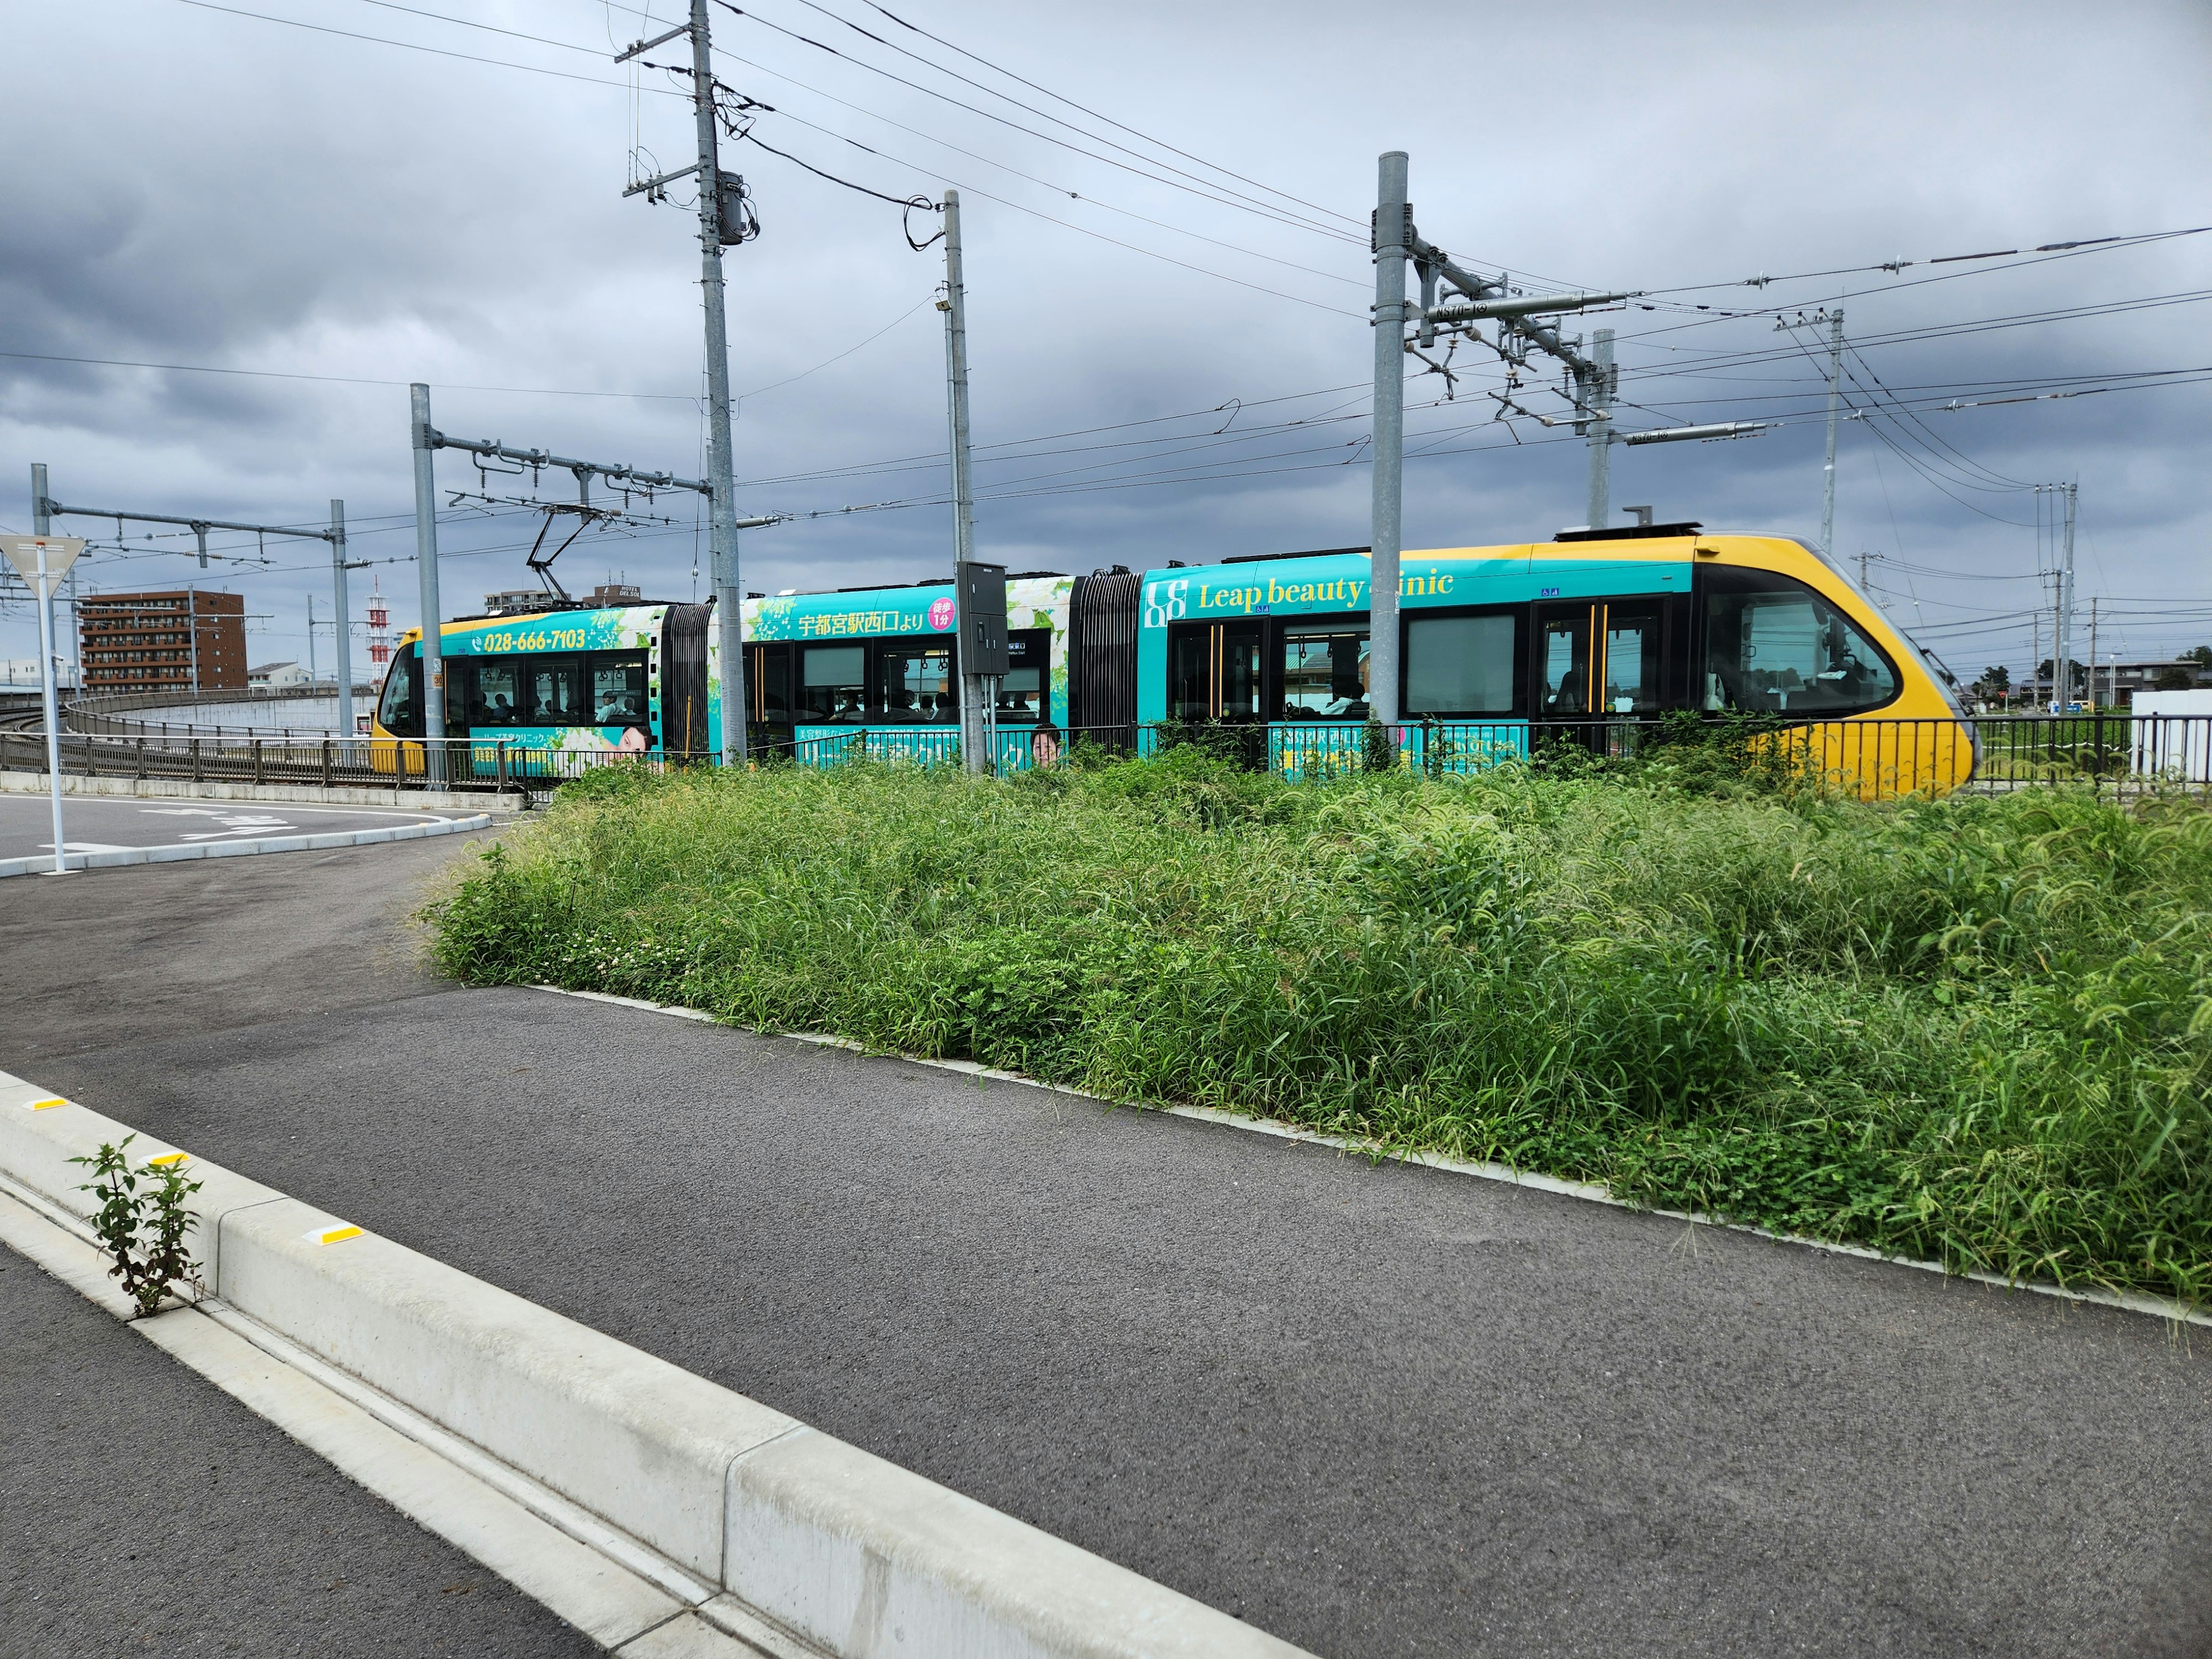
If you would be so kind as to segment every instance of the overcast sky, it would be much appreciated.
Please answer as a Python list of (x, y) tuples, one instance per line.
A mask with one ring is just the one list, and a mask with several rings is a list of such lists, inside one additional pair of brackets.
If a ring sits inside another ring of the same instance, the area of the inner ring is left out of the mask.
[[(714, 7), (720, 78), (768, 106), (752, 131), (780, 151), (888, 196), (963, 191), (981, 557), (1068, 572), (1367, 540), (1368, 216), (1379, 150), (1409, 150), (1417, 222), (1430, 240), (1522, 283), (1648, 291), (1639, 304), (1568, 325), (1619, 331), (1625, 427), (1778, 416), (1762, 438), (1614, 451), (1613, 500), (1717, 526), (1818, 537), (1821, 493), (1821, 331), (1775, 324), (1842, 304), (1859, 419), (1842, 426), (1835, 545), (1964, 678), (1994, 661), (2022, 670), (2052, 548), (2027, 483), (2080, 481), (2079, 595), (2100, 600), (2100, 654), (2165, 655), (2212, 636), (2212, 386), (2160, 370), (2212, 368), (2212, 236), (1931, 266), (1932, 258), (2212, 226), (2212, 11), (2201, 3), (2061, 5), (1603, 6), (1389, 11), (1283, 3), (1053, 8), (910, 0), (892, 8), (943, 46), (855, 0)], [(316, 522), (343, 496), (355, 533), (356, 603), (378, 579), (402, 626), (416, 619), (406, 382), (428, 381), (443, 430), (700, 476), (704, 455), (696, 218), (620, 195), (630, 169), (690, 160), (691, 115), (672, 76), (609, 61), (672, 9), (471, 0), (240, 0), (252, 16), (179, 0), (16, 7), (5, 132), (0, 337), (0, 527), (28, 529), (28, 464), (46, 461), (62, 501), (258, 521)], [(805, 512), (920, 501), (746, 533), (744, 582), (763, 591), (921, 579), (950, 569), (939, 253), (909, 251), (897, 207), (826, 181), (750, 143), (724, 148), (756, 195), (763, 234), (727, 257), (741, 512)], [(1463, 347), (1455, 402), (1436, 375), (1409, 378), (1406, 539), (1412, 548), (1539, 539), (1583, 517), (1583, 450), (1528, 417), (1498, 422), (1496, 358)], [(72, 520), (61, 528), (105, 536), (83, 572), (102, 591), (204, 580), (247, 595), (254, 661), (305, 657), (307, 598), (329, 617), (323, 546), (222, 536), (205, 578), (178, 542)], [(691, 496), (664, 495), (647, 511), (676, 520), (581, 538), (557, 567), (572, 588), (620, 574), (658, 597), (690, 598), (705, 556)], [(479, 515), (462, 503), (441, 527), (447, 613), (527, 581), (528, 514)], [(531, 480), (478, 477), (449, 452), (441, 488), (515, 497)], [(0, 605), (0, 656), (36, 650), (27, 606)], [(1563, 410), (1540, 359), (1514, 397), (1538, 415)], [(1940, 404), (2072, 389), (2087, 395), (1946, 411)], [(76, 357), (254, 373), (94, 366)]]

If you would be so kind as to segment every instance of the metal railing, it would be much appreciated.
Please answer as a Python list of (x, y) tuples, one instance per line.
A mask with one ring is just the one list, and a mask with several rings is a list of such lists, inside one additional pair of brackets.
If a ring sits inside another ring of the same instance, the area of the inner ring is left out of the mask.
[[(1685, 777), (1734, 779), (1880, 798), (2075, 787), (2124, 798), (2165, 792), (2212, 793), (2212, 717), (2083, 714), (1938, 720), (1859, 720), (1784, 725), (1771, 717), (1407, 722), (1388, 726), (1349, 720), (1264, 724), (1153, 722), (1108, 727), (1000, 726), (996, 761), (1001, 774), (1190, 747), (1246, 769), (1307, 780), (1400, 769), (1442, 777), (1514, 766), (1550, 775), (1629, 775), (1656, 767)], [(563, 784), (613, 763), (660, 771), (718, 763), (713, 753), (528, 745), (508, 740), (283, 738), (66, 732), (58, 740), (64, 775), (512, 793), (543, 801)], [(957, 765), (955, 727), (856, 727), (836, 733), (753, 738), (755, 763)], [(0, 732), (0, 768), (44, 773), (46, 737), (33, 722)]]
[[(80, 733), (130, 737), (248, 737), (258, 736), (315, 740), (325, 728), (314, 725), (303, 729), (249, 724), (225, 724), (218, 718), (223, 709), (323, 701), (336, 704), (337, 688), (334, 683), (319, 681), (282, 687), (204, 688), (196, 693), (187, 687), (157, 692), (94, 694), (78, 696), (64, 706), (64, 722), (69, 730)], [(214, 722), (191, 718), (155, 720), (137, 717), (151, 708), (193, 714), (213, 713), (219, 716)], [(358, 708), (367, 712), (376, 688), (358, 684), (354, 690)]]
[[(1179, 745), (1192, 747), (1247, 769), (1313, 779), (1401, 769), (1437, 776), (1476, 773), (1510, 763), (1547, 774), (1600, 773), (1654, 767), (1886, 799), (1916, 793), (2002, 793), (2026, 788), (2078, 785), (2118, 796), (2212, 788), (2212, 716), (2142, 716), (2094, 711), (2070, 715), (1997, 715), (1950, 719), (1861, 719), (1790, 724), (1765, 715), (1409, 721), (1387, 726), (1360, 722), (1152, 722), (1068, 730), (1001, 726), (997, 764), (1002, 773), (1078, 762), (1087, 754), (1149, 757)], [(792, 756), (802, 764), (957, 763), (956, 730), (858, 727), (797, 740)]]

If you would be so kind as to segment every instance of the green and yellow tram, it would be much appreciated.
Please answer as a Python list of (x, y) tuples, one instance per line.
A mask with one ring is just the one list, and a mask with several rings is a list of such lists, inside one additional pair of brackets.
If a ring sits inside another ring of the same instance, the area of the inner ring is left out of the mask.
[[(1740, 716), (1779, 762), (1869, 795), (1948, 792), (1972, 775), (1976, 738), (1954, 694), (1932, 665), (1843, 573), (1799, 541), (1778, 536), (1713, 535), (1681, 525), (1564, 533), (1550, 542), (1407, 552), (1401, 557), (1397, 719), (1385, 736), (1413, 763), (1462, 771), (1568, 743), (1617, 754), (1668, 714)], [(1031, 741), (1047, 728), (1142, 753), (1166, 730), (1216, 725), (1249, 728), (1255, 758), (1290, 772), (1328, 766), (1371, 748), (1371, 571), (1365, 549), (1250, 557), (1078, 576), (1031, 572), (1007, 579), (1011, 668), (995, 700), (1000, 765), (1019, 766), (1058, 747)], [(477, 771), (496, 753), (717, 755), (721, 746), (720, 669), (709, 605), (667, 604), (574, 609), (453, 621), (442, 628), (448, 736), (466, 741)], [(743, 612), (747, 715), (755, 740), (808, 758), (851, 754), (945, 760), (957, 749), (958, 686), (952, 585), (935, 583), (747, 598)], [(422, 705), (420, 639), (410, 633), (392, 666), (374, 718), (380, 765), (419, 771)]]

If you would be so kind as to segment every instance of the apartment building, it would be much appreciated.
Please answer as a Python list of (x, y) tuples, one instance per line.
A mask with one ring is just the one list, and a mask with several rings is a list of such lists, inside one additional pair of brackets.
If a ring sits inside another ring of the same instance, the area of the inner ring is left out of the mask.
[(82, 688), (85, 695), (174, 691), (186, 697), (204, 690), (242, 688), (248, 684), (243, 595), (193, 589), (88, 596), (77, 601)]

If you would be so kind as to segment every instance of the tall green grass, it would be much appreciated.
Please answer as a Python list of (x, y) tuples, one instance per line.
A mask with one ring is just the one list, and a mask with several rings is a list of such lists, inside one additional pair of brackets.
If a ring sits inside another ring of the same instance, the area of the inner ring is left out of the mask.
[(748, 1026), (820, 1029), (925, 1056), (964, 1056), (1133, 1100), (1190, 1102), (1285, 1118), (1328, 1131), (1604, 1183), (1621, 1195), (1983, 1270), (2203, 1297), (2212, 1288), (2212, 815), (2180, 805), (2124, 810), (2064, 792), (1899, 804), (1686, 791), (1658, 768), (1639, 781), (1499, 774), (1443, 781), (1395, 775), (1291, 785), (1185, 749), (1151, 760), (988, 781), (906, 767), (605, 774), (484, 862), (433, 910), (439, 962), (473, 983), (543, 981), (689, 1004)]

